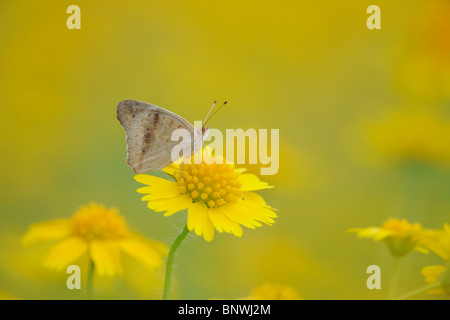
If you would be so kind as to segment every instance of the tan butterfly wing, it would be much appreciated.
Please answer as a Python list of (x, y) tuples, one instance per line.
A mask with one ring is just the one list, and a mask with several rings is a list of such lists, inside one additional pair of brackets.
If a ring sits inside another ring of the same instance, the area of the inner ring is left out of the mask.
[(172, 163), (171, 154), (172, 148), (180, 142), (178, 141), (171, 141), (172, 132), (177, 129), (182, 128), (187, 129), (193, 138), (194, 136), (194, 127), (186, 120), (176, 114), (155, 105), (143, 102), (132, 100), (125, 100), (120, 102), (117, 107), (117, 117), (126, 132), (127, 156), (127, 163), (132, 168), (135, 173), (160, 170)]

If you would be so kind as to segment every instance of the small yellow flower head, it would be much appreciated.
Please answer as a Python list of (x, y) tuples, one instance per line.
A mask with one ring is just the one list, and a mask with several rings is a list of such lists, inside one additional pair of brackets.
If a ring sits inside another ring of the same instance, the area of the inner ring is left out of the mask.
[(58, 241), (43, 262), (45, 266), (58, 270), (62, 270), (85, 254), (93, 261), (96, 273), (100, 275), (113, 275), (123, 273), (120, 256), (121, 252), (128, 254), (146, 267), (150, 272), (163, 265), (163, 256), (168, 251), (165, 244), (145, 238), (130, 231), (127, 226), (124, 219), (115, 208), (108, 208), (91, 202), (89, 205), (81, 207), (70, 219), (58, 219), (40, 222), (32, 224), (22, 239), (22, 245), (27, 246), (46, 241)]
[(172, 177), (173, 181), (149, 175), (141, 174), (135, 176), (135, 180), (146, 185), (136, 191), (147, 195), (142, 197), (142, 201), (148, 201), (148, 207), (157, 212), (164, 212), (165, 217), (186, 209), (188, 210), (187, 226), (190, 231), (194, 230), (197, 235), (202, 235), (206, 241), (213, 241), (215, 231), (231, 233), (240, 237), (243, 233), (241, 225), (250, 228), (261, 227), (261, 222), (270, 225), (274, 222), (276, 215), (273, 208), (266, 204), (263, 198), (252, 191), (271, 188), (267, 183), (260, 181), (256, 175), (244, 173), (246, 169), (236, 169), (234, 165), (225, 163), (222, 158), (222, 161), (207, 161), (197, 164), (193, 161), (189, 164), (173, 164), (163, 170)]
[(249, 295), (240, 300), (302, 300), (302, 298), (298, 292), (293, 288), (289, 286), (277, 284), (266, 283), (260, 286), (255, 287)]
[(174, 171), (174, 176), (178, 183), (180, 193), (189, 195), (193, 201), (201, 201), (210, 208), (220, 207), (227, 203), (235, 203), (238, 199), (242, 197), (242, 192), (240, 189), (242, 185), (239, 180), (239, 176), (231, 165), (223, 164), (213, 164), (209, 165), (204, 163), (199, 164), (187, 164), (183, 166), (183, 170), (180, 177), (180, 170)]
[(95, 239), (101, 240), (118, 239), (125, 237), (129, 231), (124, 218), (120, 216), (117, 209), (111, 208), (106, 209), (104, 206), (93, 203), (91, 203), (87, 206), (81, 207), (77, 213), (72, 218), (70, 222), (70, 229), (72, 234), (81, 237), (87, 241), (91, 241)]
[(390, 218), (380, 227), (358, 228), (349, 229), (348, 232), (353, 233), (351, 232), (357, 233), (357, 236), (361, 238), (371, 238), (375, 241), (384, 241), (387, 245), (392, 255), (397, 256), (405, 256), (413, 250), (419, 251), (423, 253), (427, 253), (427, 250), (423, 246), (424, 242), (428, 239), (428, 232), (423, 229), (419, 223), (410, 223), (405, 219), (400, 219)]

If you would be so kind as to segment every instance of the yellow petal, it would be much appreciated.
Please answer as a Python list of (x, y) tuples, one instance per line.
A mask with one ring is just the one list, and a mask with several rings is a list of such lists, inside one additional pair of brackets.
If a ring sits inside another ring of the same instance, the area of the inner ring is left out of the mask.
[(247, 169), (245, 168), (236, 168), (234, 171), (236, 172), (234, 173), (241, 174), (247, 171)]
[[(445, 272), (447, 268), (444, 266), (440, 265), (436, 265), (434, 266), (428, 266), (424, 267), (421, 271), (421, 274), (425, 277), (425, 281), (429, 284), (433, 284), (437, 282), (440, 275)], [(428, 291), (428, 293), (433, 294), (437, 294), (444, 293), (444, 291), (442, 287), (440, 288), (436, 288)]]
[(393, 235), (392, 231), (377, 227), (369, 227), (367, 228), (353, 228), (346, 231), (349, 233), (357, 233), (357, 236), (361, 238), (372, 238), (376, 241), (379, 241)]
[(427, 266), (423, 268), (422, 267), (421, 274), (425, 277), (425, 281), (430, 284), (434, 284), (438, 281), (438, 277), (447, 269), (445, 266), (440, 265), (437, 265), (433, 266)]
[(263, 206), (267, 204), (266, 203), (264, 199), (259, 195), (254, 192), (246, 191), (248, 192), (243, 192), (243, 197), (246, 201), (250, 201)]
[(444, 245), (440, 242), (435, 241), (433, 242), (427, 243), (427, 248), (428, 248), (434, 252), (436, 254), (446, 261), (450, 259), (450, 253), (448, 249), (448, 245)]
[(56, 244), (51, 251), (47, 257), (44, 261), (44, 265), (57, 270), (61, 270), (69, 265), (87, 251), (88, 244), (85, 240), (79, 237), (72, 236)]
[(450, 224), (444, 223), (444, 228), (443, 226), (444, 232), (445, 233), (447, 233), (445, 234), (450, 235)]
[(237, 202), (228, 204), (221, 207), (225, 215), (226, 215), (231, 219), (245, 226), (250, 228), (262, 225), (257, 221), (270, 225), (275, 221), (271, 218), (274, 218), (278, 216), (269, 208), (257, 205), (242, 199)]
[(243, 198), (248, 202), (269, 208), (272, 210), (277, 210), (273, 208), (266, 204), (265, 200), (261, 196), (254, 192), (246, 191), (247, 192), (243, 192)]
[(201, 202), (197, 202), (191, 204), (188, 209), (188, 213), (187, 224), (189, 230), (194, 230), (196, 234), (200, 236), (203, 235), (204, 239), (209, 242), (213, 240), (214, 236), (214, 226), (210, 219), (208, 215), (208, 210), (206, 206)]
[[(169, 249), (166, 243), (159, 241), (145, 238), (146, 242), (153, 248), (159, 252), (162, 256), (166, 256), (168, 253)], [(139, 236), (141, 237), (140, 234)]]
[(246, 227), (253, 229), (255, 229), (255, 227), (261, 227), (262, 225), (254, 219), (255, 217), (250, 214), (246, 211), (244, 210), (240, 210), (239, 206), (238, 205), (230, 204), (226, 204), (221, 207), (222, 211), (227, 217), (236, 222)]
[(259, 179), (256, 175), (247, 173), (239, 175), (239, 180), (242, 185), (243, 186), (239, 189), (242, 191), (252, 191), (264, 189), (273, 188), (273, 186), (271, 186), (267, 183), (259, 180)]
[(430, 252), (427, 249), (421, 246), (416, 245), (414, 248), (415, 251), (425, 254), (427, 254)]
[(136, 181), (149, 186), (168, 183), (173, 183), (173, 181), (171, 181), (158, 177), (150, 175), (144, 174), (138, 174), (134, 176), (134, 178)]
[(228, 233), (232, 233), (238, 237), (242, 236), (243, 232), (242, 228), (239, 225), (239, 224), (234, 221), (230, 219), (222, 212), (221, 208), (209, 208), (208, 211), (209, 217), (211, 220), (216, 229), (220, 232), (224, 231)]
[(62, 239), (70, 235), (69, 220), (67, 219), (54, 219), (56, 220), (45, 221), (31, 224), (28, 230), (25, 234), (22, 239), (22, 245), (27, 246), (46, 241)]
[(170, 191), (167, 187), (166, 189), (162, 188), (158, 191), (150, 191), (150, 187), (145, 187), (138, 189), (137, 188), (137, 192), (142, 193), (149, 193), (140, 199), (143, 201), (150, 201), (162, 199), (173, 198), (181, 194), (180, 193), (178, 186), (174, 183), (173, 184)]
[(293, 288), (289, 286), (277, 284), (268, 283), (264, 283), (264, 284), (253, 289), (250, 295), (249, 295), (243, 299), (256, 300), (300, 300), (302, 299), (299, 293)]
[(252, 215), (255, 219), (256, 220), (263, 222), (270, 225), (270, 224), (275, 222), (272, 218), (276, 218), (277, 216), (276, 214), (270, 207), (258, 205), (252, 202), (240, 199), (238, 202), (239, 207), (241, 207), (243, 211), (244, 210), (248, 211), (248, 213)]
[(157, 212), (162, 212), (167, 211), (163, 214), (166, 216), (169, 216), (175, 213), (183, 210), (189, 207), (193, 200), (187, 195), (180, 195), (173, 198), (153, 200), (154, 201), (149, 201), (147, 207)]
[(162, 255), (159, 249), (152, 246), (145, 238), (137, 237), (133, 237), (122, 239), (117, 241), (119, 246), (121, 250), (128, 254), (143, 264), (150, 271), (154, 271), (154, 269), (162, 266), (163, 262)]
[(175, 163), (171, 163), (170, 165), (163, 169), (161, 170), (164, 172), (168, 174), (173, 177), (174, 177), (176, 171), (180, 170), (180, 166), (181, 162), (182, 159), (178, 159)]
[(122, 267), (120, 260), (120, 254), (118, 246), (116, 242), (111, 240), (93, 240), (90, 246), (90, 250), (89, 254), (94, 263), (95, 270), (98, 275), (105, 275), (112, 276), (116, 274), (120, 274), (123, 272)]
[(162, 178), (143, 174), (139, 174), (134, 177), (136, 181), (147, 185), (148, 186), (137, 189), (137, 192), (145, 194), (149, 194), (141, 199), (144, 201), (147, 201), (157, 199), (162, 199), (174, 197), (180, 194), (178, 186), (176, 182), (167, 180)]

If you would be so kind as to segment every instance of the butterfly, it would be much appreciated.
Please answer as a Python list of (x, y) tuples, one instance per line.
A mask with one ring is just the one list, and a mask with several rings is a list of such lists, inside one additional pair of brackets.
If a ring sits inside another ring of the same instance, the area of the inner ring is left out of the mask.
[(202, 147), (203, 139), (207, 134), (208, 128), (206, 124), (216, 112), (224, 106), (227, 101), (208, 118), (211, 111), (216, 104), (215, 100), (209, 111), (201, 128), (195, 129), (192, 124), (180, 116), (172, 112), (160, 107), (149, 103), (133, 100), (123, 100), (117, 104), (117, 118), (125, 130), (126, 134), (127, 156), (127, 164), (133, 169), (134, 173), (143, 173), (149, 171), (156, 171), (164, 168), (173, 163), (171, 153), (173, 148), (181, 142), (172, 140), (172, 134), (175, 129), (186, 129), (192, 138), (197, 133), (202, 139), (202, 144), (196, 145), (193, 138), (189, 146), (192, 154), (196, 152)]

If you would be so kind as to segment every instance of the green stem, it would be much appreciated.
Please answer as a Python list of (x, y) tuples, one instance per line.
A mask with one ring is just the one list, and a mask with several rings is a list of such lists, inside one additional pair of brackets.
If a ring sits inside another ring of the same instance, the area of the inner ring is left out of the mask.
[(165, 281), (164, 283), (163, 300), (168, 300), (169, 298), (171, 286), (171, 278), (173, 261), (175, 253), (175, 252), (181, 243), (185, 238), (190, 231), (189, 230), (186, 225), (183, 230), (179, 236), (176, 239), (172, 245), (169, 251), (167, 259), (166, 268)]
[(427, 286), (417, 289), (406, 294), (399, 298), (398, 300), (405, 300), (413, 297), (417, 295), (428, 291), (434, 289), (438, 288), (442, 286), (441, 282), (436, 282), (438, 283), (431, 284)]
[(88, 300), (92, 299), (93, 289), (93, 277), (95, 266), (93, 261), (90, 257), (89, 259), (89, 263), (87, 276), (86, 291), (86, 295)]
[(394, 256), (394, 267), (392, 279), (388, 297), (390, 300), (394, 299), (395, 295), (396, 295), (399, 278), (399, 274), (401, 257), (397, 256)]

